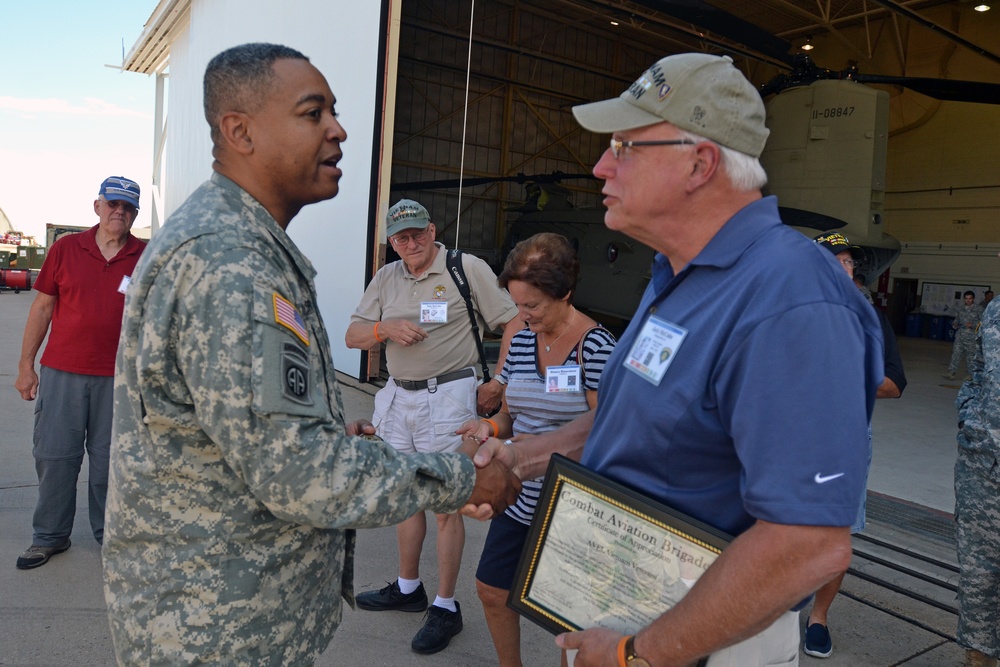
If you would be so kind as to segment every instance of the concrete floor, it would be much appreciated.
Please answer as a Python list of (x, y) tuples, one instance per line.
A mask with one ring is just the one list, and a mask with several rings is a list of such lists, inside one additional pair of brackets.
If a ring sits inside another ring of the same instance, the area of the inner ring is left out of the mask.
[(908, 383), (901, 398), (877, 400), (873, 424), (873, 460), (869, 481), (870, 490), (950, 513), (954, 511), (953, 468), (956, 454), (957, 414), (954, 402), (963, 376), (959, 375), (959, 380), (951, 381), (942, 378), (951, 356), (952, 343), (920, 338), (898, 337)]
[[(81, 478), (74, 547), (38, 570), (16, 571), (14, 561), (31, 541), (31, 517), (37, 495), (31, 448), (32, 405), (20, 399), (13, 387), (23, 325), (33, 296), (29, 293), (0, 292), (0, 349), (7, 351), (0, 369), (0, 666), (108, 665), (114, 662), (103, 601), (99, 546), (90, 538), (86, 516), (86, 485)], [(874, 454), (869, 490), (916, 505), (918, 510), (938, 514), (953, 512), (952, 469), (955, 453), (955, 411), (953, 403), (959, 383), (942, 380), (951, 351), (950, 343), (901, 337), (900, 345), (910, 384), (900, 400), (878, 402), (874, 422)], [(467, 543), (457, 596), (463, 606), (465, 629), (442, 654), (421, 657), (409, 651), (409, 641), (423, 621), (420, 614), (354, 612), (345, 609), (344, 622), (318, 664), (425, 665), (495, 665), (495, 657), (472, 580), (487, 525), (467, 520)], [(889, 665), (936, 666), (959, 665), (961, 652), (953, 643), (867, 603), (841, 597), (830, 614), (835, 643), (835, 655), (822, 663), (803, 655), (802, 664), (860, 667)], [(358, 591), (381, 586), (396, 575), (395, 529), (361, 531), (355, 580)], [(524, 621), (524, 664), (556, 664), (559, 657), (549, 634)], [(370, 415), (373, 388), (342, 377), (347, 415), (352, 418)], [(436, 587), (432, 523), (421, 570), (429, 591)], [(927, 622), (954, 634), (953, 615)], [(845, 590), (863, 596), (865, 585), (849, 578)], [(867, 532), (879, 533), (899, 528), (872, 522)], [(917, 545), (949, 551), (949, 544)]]

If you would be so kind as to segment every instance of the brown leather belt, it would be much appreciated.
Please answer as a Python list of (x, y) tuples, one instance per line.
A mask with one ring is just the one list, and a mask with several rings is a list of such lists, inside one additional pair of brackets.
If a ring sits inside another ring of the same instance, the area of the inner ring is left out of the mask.
[(448, 373), (432, 378), (425, 380), (402, 380), (393, 378), (394, 383), (401, 388), (410, 391), (415, 391), (428, 389), (433, 387), (432, 391), (436, 390), (436, 386), (442, 384), (469, 377), (475, 377), (475, 371), (471, 368), (467, 368)]

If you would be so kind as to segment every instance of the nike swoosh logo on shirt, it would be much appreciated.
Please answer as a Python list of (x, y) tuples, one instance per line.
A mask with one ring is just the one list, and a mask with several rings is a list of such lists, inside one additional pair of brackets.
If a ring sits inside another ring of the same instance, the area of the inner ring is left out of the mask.
[(840, 473), (824, 476), (817, 472), (813, 480), (818, 484), (822, 484), (832, 480), (841, 477), (846, 473)]

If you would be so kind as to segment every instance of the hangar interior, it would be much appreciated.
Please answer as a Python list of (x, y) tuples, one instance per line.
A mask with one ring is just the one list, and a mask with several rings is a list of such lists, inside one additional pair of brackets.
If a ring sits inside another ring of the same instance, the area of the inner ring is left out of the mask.
[[(1000, 7), (977, 12), (975, 1), (761, 0), (740, 3), (700, 0), (478, 0), (474, 3), (439, 0), (402, 0), (395, 96), (386, 96), (395, 109), (389, 201), (409, 196), (428, 206), (444, 244), (474, 252), (499, 265), (506, 238), (526, 211), (544, 210), (547, 223), (573, 229), (601, 312), (623, 311), (643, 286), (648, 257), (631, 244), (621, 247), (614, 262), (600, 224), (599, 184), (589, 173), (609, 138), (583, 131), (572, 118), (571, 106), (618, 95), (654, 61), (673, 52), (698, 51), (727, 55), (759, 87), (779, 76), (793, 77), (792, 58), (807, 54), (818, 68), (839, 72), (854, 68), (851, 78), (886, 77), (887, 84), (851, 83), (887, 92), (885, 176), (867, 174), (871, 210), (842, 229), (848, 236), (877, 247), (886, 235), (898, 240), (885, 276), (886, 256), (869, 264), (868, 281), (897, 319), (918, 305), (914, 300), (923, 281), (990, 286), (1000, 282), (1000, 171), (993, 164), (1000, 142)], [(837, 181), (856, 166), (853, 157), (831, 142), (811, 173), (817, 188), (832, 186), (831, 198), (843, 197)], [(954, 86), (910, 78), (982, 81), (982, 87)], [(903, 275), (907, 292), (894, 303), (891, 276)]]
[[(406, 196), (426, 204), (443, 240), (501, 265), (505, 250), (524, 235), (543, 229), (562, 231), (576, 241), (584, 268), (575, 300), (610, 325), (632, 313), (648, 277), (650, 250), (603, 227), (598, 183), (589, 173), (609, 139), (583, 131), (570, 114), (573, 105), (618, 95), (660, 56), (692, 50), (729, 55), (754, 84), (764, 87), (773, 144), (785, 152), (766, 158), (770, 191), (801, 212), (832, 218), (839, 227), (813, 221), (799, 227), (809, 235), (835, 228), (866, 249), (861, 272), (900, 333), (913, 315), (947, 315), (968, 287), (980, 293), (1000, 284), (1000, 171), (994, 165), (1000, 143), (1000, 6), (982, 12), (977, 0), (759, 0), (738, 3), (715, 0), (382, 0), (383, 34), (358, 28), (356, 37), (385, 51), (386, 88), (375, 100), (385, 108), (375, 121), (376, 165), (369, 185), (366, 278), (389, 256), (377, 210)], [(154, 228), (157, 224), (165, 139), (164, 93), (167, 67), (181, 103), (171, 117), (173, 175), (185, 178), (199, 170), (203, 155), (185, 144), (203, 121), (193, 112), (196, 72), (186, 70), (213, 41), (202, 31), (193, 36), (188, 26), (225, 12), (229, 4), (220, 0), (161, 0), (125, 65), (125, 70), (157, 75), (157, 108), (154, 126)], [(252, 12), (232, 21), (233, 34), (272, 34)], [(305, 39), (297, 18), (282, 16), (284, 28), (304, 41), (330, 42), (327, 32)], [(331, 293), (348, 301), (356, 297), (339, 285)], [(322, 227), (319, 220), (298, 225), (308, 234)], [(866, 97), (872, 113), (853, 113)], [(173, 182), (172, 193), (182, 201), (187, 191)], [(329, 43), (321, 57), (332, 57), (339, 43)], [(784, 103), (804, 90), (816, 91), (793, 103)], [(339, 18), (341, 11), (329, 4), (323, 10)], [(795, 60), (808, 55), (813, 67)], [(338, 55), (335, 67), (350, 66)], [(788, 86), (772, 85), (780, 76)]]

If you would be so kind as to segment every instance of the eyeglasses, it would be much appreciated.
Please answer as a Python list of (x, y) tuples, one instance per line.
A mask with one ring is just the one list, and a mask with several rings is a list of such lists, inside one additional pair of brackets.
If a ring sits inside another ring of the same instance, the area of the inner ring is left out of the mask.
[(116, 210), (123, 207), (125, 212), (133, 215), (137, 214), (137, 207), (129, 203), (122, 200), (105, 200), (104, 201), (110, 209)]
[(428, 235), (429, 231), (427, 228), (417, 231), (409, 235), (403, 236), (397, 234), (391, 237), (390, 240), (394, 246), (401, 247), (407, 246), (412, 241), (419, 245), (425, 241)]
[(857, 267), (858, 263), (853, 259), (848, 258), (839, 260), (845, 267), (853, 268)]
[(669, 140), (633, 141), (623, 141), (612, 138), (610, 141), (610, 148), (614, 157), (618, 159), (623, 148), (638, 146), (650, 146), (683, 145), (694, 145), (696, 142), (689, 139)]

